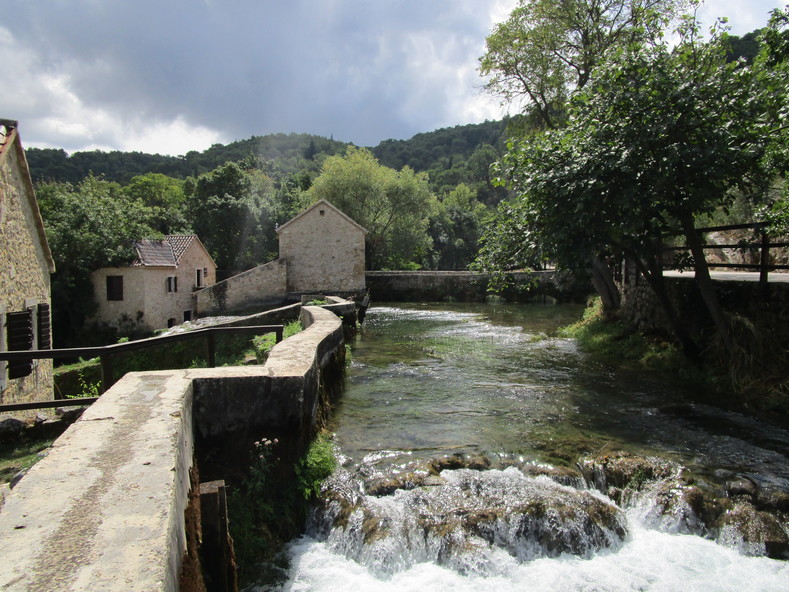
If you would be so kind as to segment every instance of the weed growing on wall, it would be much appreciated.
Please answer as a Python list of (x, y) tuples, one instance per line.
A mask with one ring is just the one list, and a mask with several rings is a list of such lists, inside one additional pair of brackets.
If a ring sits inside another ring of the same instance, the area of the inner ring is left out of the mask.
[(299, 489), (306, 500), (314, 500), (319, 496), (322, 482), (333, 473), (337, 466), (337, 462), (330, 434), (322, 432), (311, 443), (306, 454), (296, 465), (296, 475)]
[(311, 442), (304, 454), (293, 463), (282, 458), (287, 451), (277, 439), (262, 438), (254, 444), (247, 475), (239, 486), (230, 490), (228, 496), (229, 525), (237, 559), (239, 580), (243, 584), (256, 581), (277, 579), (277, 573), (286, 560), (280, 555), (285, 543), (301, 532), (310, 505), (319, 495), (322, 483), (336, 468), (337, 464), (330, 434), (321, 433)]
[[(257, 335), (252, 339), (253, 351), (252, 351), (259, 363), (264, 363), (269, 353), (276, 343), (276, 339), (274, 334)], [(283, 340), (288, 338), (303, 330), (300, 321), (296, 320), (284, 325), (283, 332)]]

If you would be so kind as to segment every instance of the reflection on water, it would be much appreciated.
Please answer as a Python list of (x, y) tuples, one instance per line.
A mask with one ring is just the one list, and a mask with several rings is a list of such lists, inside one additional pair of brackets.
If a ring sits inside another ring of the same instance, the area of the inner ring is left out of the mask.
[[(579, 556), (542, 557), (517, 550), (518, 541), (544, 543), (546, 534), (524, 540), (523, 529), (534, 528), (533, 492), (511, 499), (501, 492), (499, 505), (452, 501), (436, 511), (432, 496), (447, 495), (432, 487), (398, 490), (388, 497), (364, 496), (358, 475), (381, 480), (428, 459), (456, 453), (572, 467), (580, 457), (620, 450), (672, 459), (690, 468), (699, 478), (743, 474), (755, 480), (782, 482), (789, 478), (789, 433), (739, 415), (687, 403), (690, 394), (668, 376), (606, 365), (578, 351), (573, 341), (557, 337), (556, 330), (580, 317), (579, 306), (505, 305), (396, 305), (372, 308), (354, 344), (346, 389), (329, 426), (346, 461), (340, 490), (353, 511), (336, 504), (330, 512), (343, 528), (316, 527), (288, 548), (292, 566), (284, 590), (618, 590), (789, 590), (789, 566), (784, 562), (743, 555), (701, 537), (661, 532), (646, 520), (644, 508), (627, 509), (623, 541), (607, 543)], [(501, 473), (491, 471), (457, 491), (485, 491)], [(518, 488), (535, 492), (549, 484), (518, 476)], [(623, 511), (595, 492), (616, 522)], [(467, 474), (441, 473), (444, 487)], [(564, 509), (562, 523), (553, 530), (573, 533)], [(566, 487), (566, 495), (581, 495), (587, 505), (589, 493)], [(505, 544), (515, 532), (515, 551)], [(453, 519), (465, 528), (452, 531)], [(464, 553), (477, 545), (481, 553)], [(435, 546), (449, 546), (446, 554)]]
[(342, 452), (357, 462), (371, 451), (396, 450), (425, 457), (452, 452), (510, 454), (561, 464), (573, 464), (579, 456), (617, 449), (672, 458), (703, 473), (720, 468), (747, 472), (758, 466), (789, 479), (787, 459), (789, 436), (784, 430), (766, 428), (756, 421), (703, 406), (687, 406), (691, 394), (669, 377), (605, 365), (579, 351), (572, 340), (556, 337), (557, 328), (578, 319), (582, 310), (579, 306), (497, 305), (407, 306), (381, 306), (371, 310), (354, 345), (346, 390), (329, 427), (335, 432)]

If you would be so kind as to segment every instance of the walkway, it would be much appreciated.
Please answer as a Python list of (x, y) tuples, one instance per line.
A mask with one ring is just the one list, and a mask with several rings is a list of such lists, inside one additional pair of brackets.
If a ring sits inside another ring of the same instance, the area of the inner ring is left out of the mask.
[[(759, 282), (759, 272), (712, 271), (710, 271), (710, 275), (713, 280), (722, 281)], [(667, 270), (663, 272), (664, 277), (675, 278), (684, 278), (693, 279), (696, 273), (692, 271), (683, 271)], [(789, 283), (789, 273), (781, 273), (773, 272), (768, 275), (768, 283)]]

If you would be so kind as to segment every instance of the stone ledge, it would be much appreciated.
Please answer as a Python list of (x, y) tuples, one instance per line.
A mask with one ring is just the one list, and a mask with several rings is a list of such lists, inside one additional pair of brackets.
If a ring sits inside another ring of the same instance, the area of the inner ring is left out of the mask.
[[(267, 365), (129, 373), (104, 394), (54, 445), (48, 456), (35, 465), (11, 492), (0, 512), (0, 547), (4, 556), (0, 566), (0, 589), (10, 592), (177, 590), (186, 543), (184, 511), (187, 507), (196, 428), (209, 429), (216, 435), (247, 422), (273, 421), (308, 426), (315, 422), (321, 364), (336, 347), (343, 347), (341, 322), (334, 314), (316, 307), (305, 307), (303, 314), (307, 329), (274, 347)], [(200, 396), (200, 391), (210, 390), (210, 397)]]

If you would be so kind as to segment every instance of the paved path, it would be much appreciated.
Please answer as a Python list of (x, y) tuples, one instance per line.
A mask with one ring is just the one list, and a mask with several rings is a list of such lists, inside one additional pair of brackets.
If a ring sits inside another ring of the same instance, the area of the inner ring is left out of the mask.
[[(759, 282), (759, 272), (744, 272), (722, 271), (710, 271), (711, 278), (717, 281), (736, 281)], [(668, 270), (663, 272), (664, 277), (681, 278), (686, 278), (693, 279), (696, 273), (692, 271), (680, 271)], [(770, 272), (768, 275), (768, 283), (789, 283), (789, 273)]]

